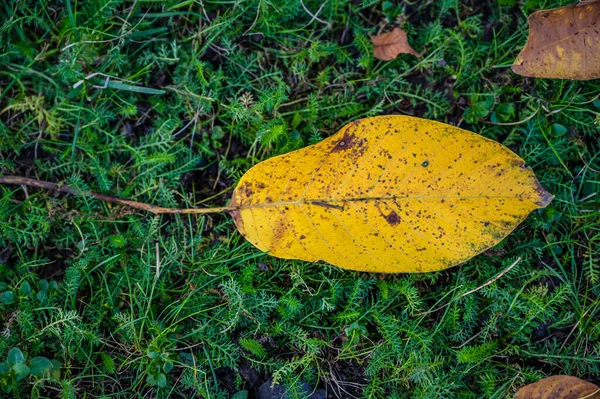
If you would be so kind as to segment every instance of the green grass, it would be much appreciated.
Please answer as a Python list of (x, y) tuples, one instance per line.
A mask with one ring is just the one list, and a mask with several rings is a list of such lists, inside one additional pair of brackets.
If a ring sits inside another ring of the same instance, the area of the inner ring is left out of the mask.
[[(32, 177), (167, 207), (224, 206), (239, 176), (258, 161), (315, 143), (337, 131), (345, 123), (363, 117), (393, 113), (413, 115), (459, 125), (509, 146), (531, 165), (545, 188), (557, 196), (546, 209), (535, 212), (500, 245), (461, 266), (437, 273), (408, 275), (378, 275), (345, 271), (332, 266), (271, 258), (244, 241), (226, 215), (160, 217), (94, 200), (11, 186), (0, 187), (0, 362), (17, 346), (30, 359), (43, 356), (61, 363), (48, 377), (29, 375), (16, 383), (10, 373), (0, 374), (0, 385), (14, 389), (5, 397), (118, 398), (227, 398), (244, 389), (253, 397), (257, 389), (238, 372), (248, 365), (259, 373), (259, 384), (270, 378), (290, 388), (290, 398), (302, 397), (301, 382), (328, 389), (330, 398), (506, 398), (522, 385), (552, 374), (569, 374), (598, 383), (600, 378), (600, 206), (599, 81), (579, 82), (526, 79), (511, 72), (510, 65), (527, 39), (526, 15), (536, 10), (563, 5), (568, 1), (464, 1), (406, 2), (293, 0), (79, 1), (9, 0), (0, 5), (0, 173)], [(405, 55), (386, 63), (374, 60), (369, 38), (401, 17), (414, 49), (428, 49), (422, 58)], [(495, 282), (469, 294), (510, 266), (520, 256), (521, 261)]]

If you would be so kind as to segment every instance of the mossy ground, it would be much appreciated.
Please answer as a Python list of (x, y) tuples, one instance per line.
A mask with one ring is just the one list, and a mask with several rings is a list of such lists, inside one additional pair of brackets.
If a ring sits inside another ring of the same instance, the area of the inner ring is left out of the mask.
[[(458, 125), (505, 144), (527, 161), (546, 189), (557, 196), (546, 209), (535, 212), (501, 244), (461, 266), (431, 274), (383, 275), (350, 272), (326, 265), (276, 259), (262, 253), (243, 240), (225, 215), (160, 217), (95, 200), (12, 186), (0, 186), (0, 361), (16, 346), (30, 359), (41, 355), (61, 363), (49, 379), (29, 376), (16, 383), (9, 373), (0, 375), (0, 384), (13, 387), (8, 397), (113, 397), (202, 398), (255, 397), (258, 386), (270, 378), (290, 389), (289, 398), (302, 397), (301, 382), (327, 390), (330, 398), (506, 398), (522, 385), (551, 374), (569, 374), (598, 383), (600, 379), (600, 181), (600, 83), (522, 78), (509, 69), (527, 37), (526, 16), (534, 11), (564, 5), (568, 1), (375, 1), (267, 0), (79, 1), (7, 0), (0, 7), (0, 173), (27, 176), (166, 207), (224, 206), (239, 176), (258, 161), (320, 141), (346, 123), (362, 117), (394, 113), (418, 116)], [(427, 48), (422, 58), (404, 54), (390, 63), (374, 60), (369, 37), (397, 25), (406, 30), (414, 49)], [(520, 257), (521, 261), (495, 282), (469, 294), (508, 267)]]

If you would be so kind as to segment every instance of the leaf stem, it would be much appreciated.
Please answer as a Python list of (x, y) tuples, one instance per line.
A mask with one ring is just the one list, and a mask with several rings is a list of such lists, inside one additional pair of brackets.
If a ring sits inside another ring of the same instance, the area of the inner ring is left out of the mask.
[(54, 191), (79, 196), (85, 196), (92, 197), (99, 200), (127, 206), (156, 214), (197, 214), (220, 213), (234, 210), (237, 208), (231, 207), (201, 208), (190, 208), (186, 209), (174, 208), (165, 208), (149, 204), (119, 198), (98, 193), (82, 191), (72, 187), (44, 181), (18, 176), (0, 176), (0, 184), (22, 185)]

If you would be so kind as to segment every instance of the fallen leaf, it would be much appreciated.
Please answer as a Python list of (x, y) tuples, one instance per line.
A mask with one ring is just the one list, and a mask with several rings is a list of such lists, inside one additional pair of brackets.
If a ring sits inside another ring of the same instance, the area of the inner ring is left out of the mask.
[(532, 210), (544, 207), (554, 198), (541, 187), (530, 168), (525, 166), (524, 161), (504, 146), (481, 136), (443, 123), (407, 116), (384, 116), (358, 120), (343, 127), (338, 133), (315, 145), (261, 162), (249, 170), (241, 179), (233, 194), (229, 209), (241, 234), (258, 248), (280, 258), (314, 261), (321, 260), (348, 269), (377, 272), (424, 272), (438, 270), (459, 264), (496, 244), (509, 234)]
[(564, 7), (535, 12), (528, 19), (530, 30), (526, 45), (514, 62), (512, 68), (515, 73), (525, 76), (544, 78), (557, 78), (579, 80), (586, 80), (600, 78), (600, 1), (583, 1)]
[(398, 28), (394, 28), (391, 32), (378, 35), (372, 38), (372, 43), (374, 46), (374, 55), (378, 60), (389, 61), (395, 59), (400, 54), (406, 54), (404, 53), (412, 54), (419, 57), (424, 53), (424, 51), (420, 53), (413, 49), (408, 42), (407, 35), (404, 31)]
[(559, 375), (542, 379), (532, 384), (526, 385), (518, 390), (516, 399), (600, 399), (600, 388), (592, 383), (587, 382), (575, 377), (563, 375)]

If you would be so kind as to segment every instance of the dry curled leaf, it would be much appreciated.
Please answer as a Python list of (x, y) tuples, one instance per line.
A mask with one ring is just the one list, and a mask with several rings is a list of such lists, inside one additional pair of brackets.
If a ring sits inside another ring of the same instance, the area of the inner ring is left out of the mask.
[(378, 35), (372, 38), (372, 43), (374, 46), (374, 55), (378, 60), (389, 61), (395, 59), (400, 54), (412, 54), (419, 57), (422, 56), (423, 52), (420, 53), (413, 49), (408, 42), (407, 35), (404, 31), (398, 28), (394, 28), (391, 32)]
[(575, 377), (563, 375), (559, 375), (542, 379), (532, 384), (526, 385), (518, 390), (516, 399), (600, 399), (600, 388), (592, 383), (587, 382)]
[(423, 272), (443, 269), (463, 262), (496, 244), (512, 231), (532, 210), (544, 207), (554, 198), (541, 187), (530, 168), (525, 166), (524, 161), (504, 146), (481, 136), (446, 124), (408, 116), (382, 116), (355, 121), (343, 127), (338, 133), (315, 145), (261, 162), (249, 170), (241, 179), (233, 194), (229, 209), (241, 234), (254, 245), (276, 257), (312, 261), (322, 260), (347, 269), (378, 272)]
[(530, 30), (526, 45), (513, 64), (512, 68), (515, 73), (525, 76), (544, 78), (557, 78), (579, 80), (586, 80), (600, 78), (600, 1), (583, 1), (568, 6), (533, 13), (528, 20)]

